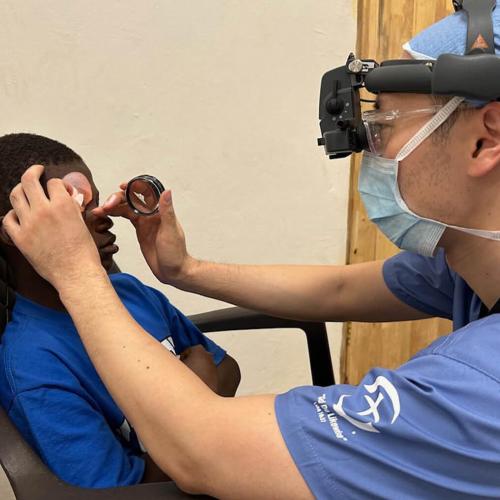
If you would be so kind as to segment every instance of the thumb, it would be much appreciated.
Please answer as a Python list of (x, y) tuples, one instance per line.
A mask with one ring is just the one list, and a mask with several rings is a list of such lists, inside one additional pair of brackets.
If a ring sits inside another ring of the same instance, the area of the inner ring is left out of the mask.
[(162, 220), (167, 219), (175, 219), (175, 213), (172, 198), (172, 194), (171, 190), (163, 192), (160, 197), (159, 204), (159, 212)]
[(81, 193), (79, 191), (75, 186), (63, 178), (62, 181), (65, 188), (68, 193), (77, 204), (81, 212), (83, 212), (85, 208), (84, 205), (84, 195)]

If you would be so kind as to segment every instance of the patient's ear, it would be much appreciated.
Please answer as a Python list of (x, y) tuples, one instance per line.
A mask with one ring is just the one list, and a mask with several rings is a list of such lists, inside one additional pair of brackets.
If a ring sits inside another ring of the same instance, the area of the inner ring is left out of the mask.
[(0, 216), (0, 248), (3, 246), (9, 246), (14, 247), (15, 245), (14, 244), (6, 232), (3, 227), (3, 222), (4, 216)]

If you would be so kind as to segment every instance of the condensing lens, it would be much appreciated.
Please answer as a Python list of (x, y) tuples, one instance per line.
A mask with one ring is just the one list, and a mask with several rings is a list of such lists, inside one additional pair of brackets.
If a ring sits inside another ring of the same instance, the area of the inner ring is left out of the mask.
[(141, 215), (152, 215), (158, 212), (159, 206), (159, 201), (161, 194), (165, 189), (159, 180), (152, 176), (146, 175), (142, 175), (132, 179), (127, 185), (126, 194), (127, 202), (134, 212)]

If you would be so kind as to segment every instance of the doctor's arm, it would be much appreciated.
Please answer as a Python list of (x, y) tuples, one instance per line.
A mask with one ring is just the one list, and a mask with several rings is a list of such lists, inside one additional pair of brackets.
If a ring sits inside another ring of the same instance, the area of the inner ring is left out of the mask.
[(74, 320), (88, 353), (105, 384), (136, 430), (153, 460), (186, 491), (193, 493), (207, 493), (217, 497), (244, 498), (270, 497), (281, 498), (310, 498), (309, 491), (293, 462), (278, 428), (274, 408), (274, 396), (268, 395), (228, 399), (216, 395), (187, 368), (160, 346), (131, 318), (112, 288), (104, 274), (88, 269), (85, 287), (91, 286), (94, 292), (90, 301), (81, 301), (83, 288), (71, 284), (58, 286), (63, 301)]
[(87, 351), (104, 383), (138, 434), (155, 463), (186, 491), (205, 493), (221, 498), (312, 498), (310, 491), (295, 465), (282, 437), (276, 419), (273, 395), (234, 398), (226, 398), (216, 395), (193, 373), (159, 344), (136, 323), (118, 298), (100, 261), (96, 247), (82, 219), (79, 208), (71, 198), (60, 180), (52, 179), (47, 183), (48, 199), (38, 180), (44, 168), (40, 166), (33, 166), (23, 175), (22, 185), (15, 188), (10, 196), (13, 209), (4, 218), (3, 227), (16, 245), (24, 254), (40, 275), (53, 284), (74, 321)]
[(160, 281), (186, 291), (210, 297), (274, 316), (307, 321), (363, 321), (367, 322), (411, 320), (429, 318), (426, 314), (411, 307), (400, 300), (390, 291), (385, 282), (382, 271), (384, 260), (350, 265), (245, 265), (216, 263), (193, 258), (188, 252), (184, 233), (174, 211), (171, 192), (163, 192), (160, 202), (160, 213), (152, 217), (141, 217), (134, 214), (127, 205), (123, 190), (113, 194), (104, 205), (93, 210), (95, 215), (123, 216), (129, 219), (135, 228), (142, 252), (152, 271)]

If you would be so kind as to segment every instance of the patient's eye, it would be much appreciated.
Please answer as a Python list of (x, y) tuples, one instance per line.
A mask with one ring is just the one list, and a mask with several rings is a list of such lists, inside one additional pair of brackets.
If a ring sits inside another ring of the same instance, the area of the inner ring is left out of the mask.
[(72, 185), (79, 193), (83, 194), (85, 205), (89, 204), (93, 197), (92, 189), (91, 185), (89, 181), (82, 173), (78, 172), (70, 172), (63, 177), (63, 180), (68, 184)]

